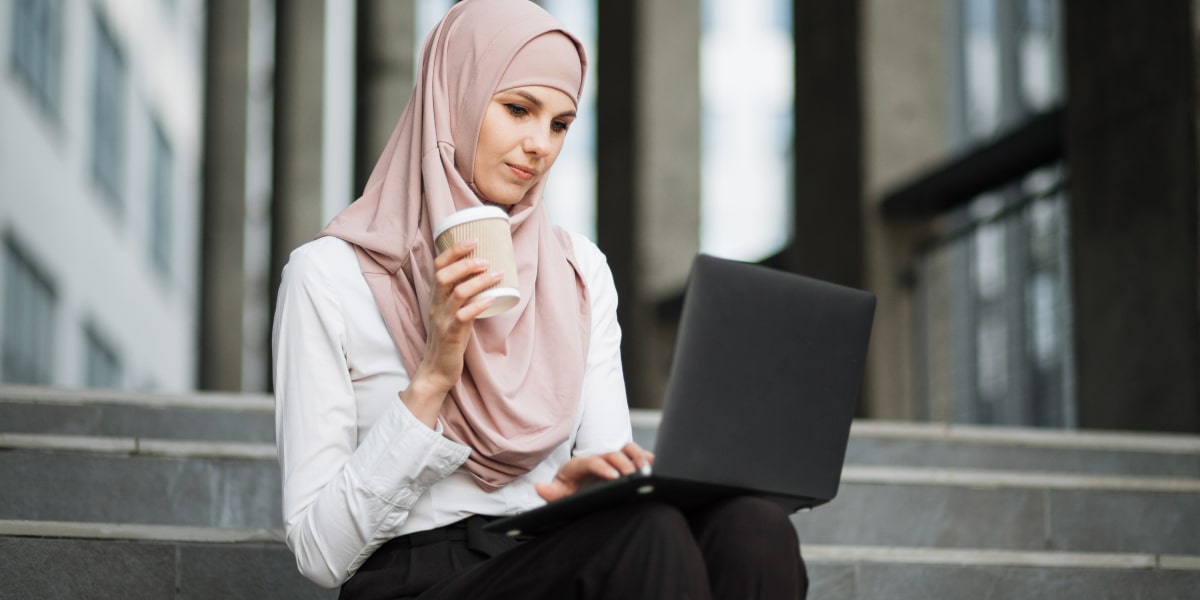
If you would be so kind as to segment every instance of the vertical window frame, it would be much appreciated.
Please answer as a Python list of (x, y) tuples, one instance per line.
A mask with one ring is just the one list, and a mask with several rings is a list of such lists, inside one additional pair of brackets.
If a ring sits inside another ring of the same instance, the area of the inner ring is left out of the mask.
[(127, 154), (127, 65), (116, 38), (103, 15), (98, 10), (94, 15), (93, 35), (91, 125), (91, 167), (92, 175), (102, 195), (116, 213), (124, 212), (125, 175)]

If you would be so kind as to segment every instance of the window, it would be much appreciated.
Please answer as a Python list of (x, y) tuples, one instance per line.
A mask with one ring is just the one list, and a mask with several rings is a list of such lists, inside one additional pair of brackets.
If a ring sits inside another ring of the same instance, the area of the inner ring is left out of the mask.
[(5, 239), (3, 358), (1, 362), (4, 382), (43, 385), (52, 383), (55, 328), (56, 297), (53, 287), (43, 271), (36, 267), (25, 252), (20, 249), (13, 239)]
[(109, 201), (118, 209), (122, 206), (124, 160), (125, 156), (125, 65), (110, 31), (98, 14), (95, 23), (95, 48), (93, 78), (94, 93), (92, 118), (93, 122), (92, 155), (93, 172), (97, 182)]
[(172, 203), (173, 155), (169, 141), (161, 127), (156, 123), (153, 129), (153, 137), (151, 145), (152, 165), (150, 188), (149, 251), (153, 264), (161, 275), (169, 276), (172, 257), (171, 251), (172, 233)]
[[(933, 221), (936, 238), (928, 241), (918, 257), (916, 297), (918, 361), (919, 417), (937, 421), (1073, 428), (1075, 421), (1069, 262), (1067, 258), (1069, 199), (1065, 192), (1068, 173), (1062, 164), (1052, 164), (1026, 173), (1017, 180), (995, 187)], [(1062, 102), (1060, 9), (1058, 0), (967, 0), (949, 3), (960, 52), (950, 74), (955, 122), (955, 143), (961, 147), (978, 147)]]
[(57, 114), (60, 90), (62, 31), (61, 4), (60, 0), (16, 0), (13, 5), (11, 29), (13, 67), (18, 76), (27, 86), (37, 100), (48, 113)]
[(121, 368), (117, 353), (93, 325), (89, 325), (85, 327), (85, 347), (86, 385), (90, 388), (103, 388), (112, 389), (120, 387)]

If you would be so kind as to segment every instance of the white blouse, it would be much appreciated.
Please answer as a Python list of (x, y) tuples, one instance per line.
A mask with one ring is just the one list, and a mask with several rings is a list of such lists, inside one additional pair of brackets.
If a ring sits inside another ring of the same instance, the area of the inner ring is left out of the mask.
[(533, 470), (491, 494), (481, 490), (462, 466), (470, 449), (443, 436), (440, 421), (435, 431), (414, 418), (397, 394), (409, 385), (409, 378), (363, 276), (351, 245), (339, 239), (325, 236), (293, 250), (283, 274), (274, 320), (273, 337), (277, 446), (282, 476), (284, 530), (302, 575), (325, 587), (335, 587), (346, 581), (378, 546), (394, 537), (443, 526), (475, 514), (508, 516), (542, 504), (533, 484), (550, 481), (570, 456), (615, 451), (632, 439), (619, 352), (620, 331), (616, 318), (617, 294), (604, 254), (588, 238), (572, 233), (576, 258), (587, 283), (591, 310), (591, 332), (580, 402), (571, 436)]

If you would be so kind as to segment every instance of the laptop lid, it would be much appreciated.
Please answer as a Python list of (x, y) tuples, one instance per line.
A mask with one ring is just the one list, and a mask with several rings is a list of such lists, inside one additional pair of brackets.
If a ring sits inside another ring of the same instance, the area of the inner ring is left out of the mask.
[(656, 443), (655, 475), (730, 486), (790, 500), (795, 507), (822, 505), (837, 494), (851, 421), (860, 391), (876, 299), (871, 293), (765, 267), (701, 254), (693, 260)]

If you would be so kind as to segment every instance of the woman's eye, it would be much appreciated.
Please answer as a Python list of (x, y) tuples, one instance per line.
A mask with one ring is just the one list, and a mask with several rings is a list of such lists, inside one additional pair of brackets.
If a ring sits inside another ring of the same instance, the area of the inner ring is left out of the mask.
[(566, 132), (569, 128), (569, 123), (561, 121), (553, 121), (552, 124), (552, 131), (559, 133)]
[(526, 108), (518, 104), (505, 104), (510, 113), (514, 116), (524, 116), (528, 112)]

